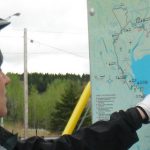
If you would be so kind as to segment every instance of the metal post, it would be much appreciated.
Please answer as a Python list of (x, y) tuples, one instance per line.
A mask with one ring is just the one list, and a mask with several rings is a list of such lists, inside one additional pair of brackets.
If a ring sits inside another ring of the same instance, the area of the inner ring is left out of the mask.
[(72, 134), (73, 131), (76, 126), (77, 123), (82, 113), (88, 102), (91, 95), (91, 86), (89, 81), (85, 88), (82, 94), (81, 95), (79, 100), (74, 110), (73, 111), (73, 112), (62, 134), (63, 135), (68, 134)]
[(24, 32), (24, 137), (27, 138), (28, 136), (28, 79), (27, 64), (27, 30), (25, 27)]

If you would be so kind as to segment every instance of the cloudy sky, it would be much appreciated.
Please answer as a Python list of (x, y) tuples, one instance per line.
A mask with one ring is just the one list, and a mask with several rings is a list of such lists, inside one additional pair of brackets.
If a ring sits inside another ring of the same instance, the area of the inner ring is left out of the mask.
[(23, 66), (23, 55), (24, 45), (23, 41), (24, 28), (27, 28), (28, 42), (27, 46), (28, 48), (28, 72), (37, 72), (60, 73), (74, 73), (78, 74), (89, 73), (89, 60), (88, 37), (87, 12), (87, 0), (1, 0), (0, 9), (0, 18), (4, 19), (13, 14), (19, 12), (22, 14), (18, 17), (13, 17), (9, 20), (12, 22), (11, 25), (0, 31), (0, 47), (4, 54), (5, 59), (2, 68), (5, 72), (17, 72), (22, 73), (24, 69)]

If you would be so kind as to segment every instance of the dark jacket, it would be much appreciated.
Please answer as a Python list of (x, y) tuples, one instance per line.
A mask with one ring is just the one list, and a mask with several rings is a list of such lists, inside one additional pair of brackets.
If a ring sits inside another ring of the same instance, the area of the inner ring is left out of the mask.
[(126, 111), (127, 112), (122, 111), (116, 112), (112, 114), (109, 121), (99, 121), (92, 125), (88, 127), (83, 128), (72, 135), (64, 135), (55, 140), (46, 141), (42, 138), (38, 137), (32, 137), (26, 140), (22, 141), (16, 140), (16, 135), (13, 135), (7, 131), (2, 128), (0, 130), (0, 145), (4, 146), (5, 147), (9, 150), (126, 150), (130, 148), (134, 143), (138, 141), (138, 137), (136, 133), (136, 130), (140, 128), (142, 125), (143, 120), (142, 119), (139, 113), (136, 108), (131, 108)]

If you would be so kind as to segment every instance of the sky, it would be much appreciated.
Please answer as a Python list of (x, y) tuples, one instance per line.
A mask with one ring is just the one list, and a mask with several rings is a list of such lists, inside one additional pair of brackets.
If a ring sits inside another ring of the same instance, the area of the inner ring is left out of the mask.
[(81, 74), (89, 73), (89, 55), (88, 34), (87, 11), (87, 0), (1, 0), (0, 9), (0, 18), (4, 19), (18, 12), (22, 14), (17, 17), (15, 16), (10, 18), (11, 24), (2, 30), (0, 32), (0, 48), (4, 55), (4, 62), (2, 68), (4, 72), (12, 72), (23, 73), (24, 69), (23, 61), (24, 43), (24, 28), (28, 29), (27, 30), (27, 34), (28, 40), (27, 44), (28, 56), (28, 72), (56, 73), (63, 73), (61, 74), (70, 73)]

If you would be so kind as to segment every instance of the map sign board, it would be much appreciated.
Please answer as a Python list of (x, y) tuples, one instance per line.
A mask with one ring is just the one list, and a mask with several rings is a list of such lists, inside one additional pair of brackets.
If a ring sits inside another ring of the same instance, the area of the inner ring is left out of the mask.
[[(150, 93), (150, 0), (107, 0), (88, 0), (88, 16), (89, 36), (90, 58), (90, 68), (92, 91), (92, 112), (93, 122), (100, 120), (108, 120), (111, 113), (118, 110), (122, 109), (126, 109), (130, 107), (134, 106), (144, 98), (144, 96)], [(150, 125), (144, 125), (138, 132), (139, 137), (140, 141), (131, 148), (131, 150), (150, 150)]]

